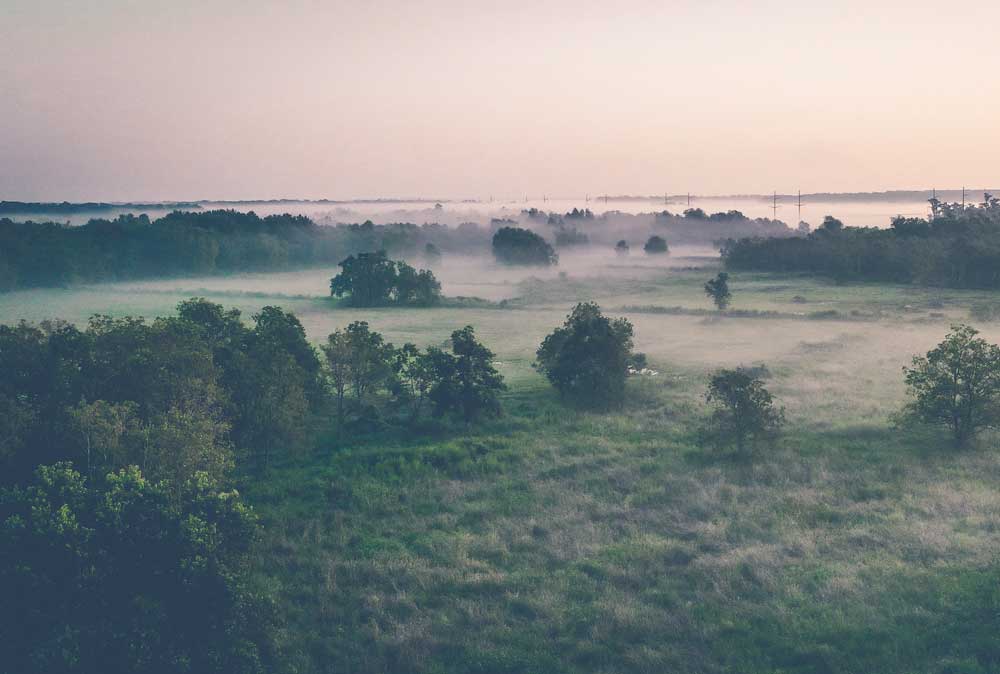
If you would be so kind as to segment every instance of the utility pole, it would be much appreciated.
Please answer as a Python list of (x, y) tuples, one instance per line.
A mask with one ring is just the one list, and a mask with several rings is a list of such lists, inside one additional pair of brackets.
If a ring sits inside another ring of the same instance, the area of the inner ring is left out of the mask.
[(691, 195), (689, 191), (687, 194), (687, 206), (690, 207), (691, 203)]
[(962, 192), (962, 206), (963, 210), (965, 208), (966, 198), (966, 189), (963, 185)]
[(772, 206), (773, 214), (773, 220), (776, 220), (777, 200), (776, 190), (775, 192), (774, 190), (773, 197), (773, 202)]
[(798, 198), (797, 202), (798, 212), (798, 221), (802, 223), (801, 211), (802, 207), (801, 190), (798, 190)]

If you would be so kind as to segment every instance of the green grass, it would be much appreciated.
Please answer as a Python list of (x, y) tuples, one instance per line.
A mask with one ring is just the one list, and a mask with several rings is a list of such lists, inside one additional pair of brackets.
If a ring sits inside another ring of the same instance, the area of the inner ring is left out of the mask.
[[(276, 635), (286, 672), (977, 672), (1000, 671), (1000, 582), (994, 564), (1000, 538), (1000, 457), (994, 435), (958, 454), (934, 431), (892, 425), (905, 396), (900, 368), (942, 339), (951, 321), (967, 320), (970, 305), (992, 299), (989, 293), (874, 285), (842, 286), (801, 277), (755, 274), (733, 275), (734, 308), (745, 315), (716, 316), (700, 287), (717, 269), (709, 258), (672, 259), (668, 263), (564, 258), (565, 279), (557, 271), (476, 269), (464, 263), (442, 273), (445, 293), (508, 301), (505, 308), (468, 301), (432, 309), (341, 310), (324, 298), (329, 272), (176, 281), (0, 295), (2, 319), (62, 317), (83, 321), (91, 312), (161, 314), (192, 293), (249, 311), (273, 302), (297, 312), (315, 342), (353, 320), (365, 320), (394, 343), (441, 344), (453, 330), (469, 323), (494, 352), (511, 388), (504, 398), (505, 417), (472, 429), (442, 428), (408, 436), (391, 434), (344, 443), (328, 438), (315, 450), (241, 486), (266, 525), (256, 573), (275, 593), (284, 628)], [(605, 415), (566, 409), (530, 365), (537, 345), (577, 301), (592, 299), (635, 323), (637, 346), (661, 374), (630, 380), (626, 409)], [(767, 386), (786, 408), (789, 426), (780, 442), (748, 463), (694, 445), (707, 372), (742, 363), (768, 365)], [(1000, 342), (1000, 327), (982, 322), (985, 337)], [(832, 311), (820, 320), (802, 320), (811, 313)], [(681, 309), (628, 311), (628, 306)]]

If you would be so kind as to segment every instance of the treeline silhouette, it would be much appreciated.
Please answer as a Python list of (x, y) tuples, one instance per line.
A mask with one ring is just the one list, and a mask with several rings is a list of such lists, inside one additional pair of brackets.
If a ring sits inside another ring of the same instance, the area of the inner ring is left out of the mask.
[(472, 224), (452, 228), (435, 224), (416, 225), (407, 223), (380, 225), (370, 223), (321, 227), (305, 216), (273, 215), (262, 217), (227, 209), (202, 212), (176, 211), (154, 221), (143, 215), (123, 215), (113, 220), (94, 219), (79, 227), (52, 223), (17, 222), (0, 218), (0, 291), (34, 287), (58, 287), (72, 284), (176, 276), (289, 269), (324, 264), (335, 264), (351, 254), (380, 250), (401, 254), (424, 252), (429, 242), (445, 253), (460, 250), (487, 250), (492, 232)]
[(782, 238), (748, 238), (726, 241), (722, 248), (722, 256), (727, 269), (785, 272), (807, 272), (830, 277), (838, 281), (879, 281), (967, 288), (1000, 288), (1000, 200), (987, 193), (982, 203), (967, 205), (930, 200), (932, 213), (927, 218), (895, 217), (889, 229), (844, 227), (840, 221), (830, 217), (815, 231), (805, 236)]

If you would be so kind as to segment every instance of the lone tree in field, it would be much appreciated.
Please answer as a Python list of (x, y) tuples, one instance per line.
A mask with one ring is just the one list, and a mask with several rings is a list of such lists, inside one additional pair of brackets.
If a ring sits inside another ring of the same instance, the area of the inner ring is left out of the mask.
[(956, 325), (941, 343), (924, 356), (914, 356), (911, 367), (904, 368), (906, 382), (910, 393), (915, 399), (906, 407), (914, 417), (926, 423), (947, 426), (951, 432), (956, 447), (965, 446), (977, 432), (997, 425), (1000, 420), (1000, 347), (977, 337), (978, 331), (968, 325)]
[(494, 235), (492, 241), (492, 249), (495, 259), (502, 264), (548, 266), (557, 264), (558, 256), (553, 249), (541, 236), (530, 230), (514, 227), (502, 227)]
[(620, 256), (624, 256), (629, 254), (630, 247), (626, 240), (622, 239), (617, 242), (615, 248), (615, 252)]
[(596, 302), (579, 303), (569, 315), (565, 323), (546, 337), (537, 351), (535, 368), (547, 377), (563, 397), (583, 406), (602, 409), (620, 405), (624, 397), (625, 381), (633, 344), (633, 326), (627, 319), (621, 318), (612, 320), (604, 316)]
[(731, 301), (731, 293), (728, 286), (728, 274), (724, 272), (720, 272), (715, 279), (712, 279), (705, 283), (704, 289), (705, 293), (712, 299), (719, 311), (724, 311), (729, 305)]
[(720, 446), (734, 446), (739, 454), (745, 454), (755, 448), (759, 442), (773, 439), (784, 423), (784, 410), (775, 407), (773, 397), (766, 389), (761, 379), (754, 375), (753, 371), (743, 367), (732, 369), (721, 369), (711, 377), (705, 399), (714, 409), (702, 431), (702, 438), (705, 443)]
[(654, 235), (649, 237), (649, 238), (644, 245), (643, 249), (648, 254), (664, 254), (669, 252), (667, 242), (661, 236)]
[(395, 304), (409, 306), (429, 306), (440, 302), (440, 284), (430, 270), (418, 271), (404, 262), (390, 260), (384, 250), (373, 253), (360, 253), (356, 256), (351, 255), (338, 264), (343, 270), (330, 281), (331, 295), (338, 297), (347, 296), (347, 303), (356, 307), (371, 307)]

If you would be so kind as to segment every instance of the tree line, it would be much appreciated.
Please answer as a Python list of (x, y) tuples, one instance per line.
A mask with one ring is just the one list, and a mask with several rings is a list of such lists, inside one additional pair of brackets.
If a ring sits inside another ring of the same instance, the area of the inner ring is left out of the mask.
[(484, 251), (489, 246), (491, 231), (471, 223), (454, 228), (436, 224), (416, 225), (404, 223), (377, 225), (370, 223), (321, 227), (305, 216), (271, 215), (264, 217), (227, 209), (202, 212), (176, 211), (154, 221), (143, 215), (122, 215), (113, 220), (94, 219), (81, 226), (0, 220), (0, 291), (37, 287), (59, 287), (80, 283), (90, 283), (162, 277), (277, 270), (336, 263), (353, 254), (384, 250), (397, 255), (422, 256), (430, 265), (438, 262), (442, 253)]
[(778, 238), (748, 238), (726, 241), (722, 248), (722, 257), (727, 269), (785, 272), (804, 272), (822, 275), (841, 281), (874, 281), (908, 283), (965, 288), (1000, 288), (1000, 200), (986, 193), (982, 203), (965, 205), (931, 200), (931, 213), (927, 218), (895, 217), (889, 229), (845, 227), (839, 220), (828, 216), (822, 225), (806, 236)]

